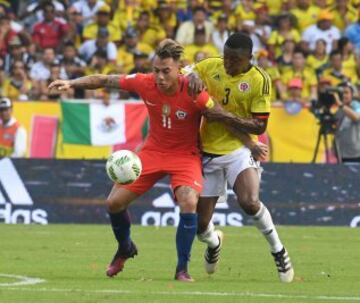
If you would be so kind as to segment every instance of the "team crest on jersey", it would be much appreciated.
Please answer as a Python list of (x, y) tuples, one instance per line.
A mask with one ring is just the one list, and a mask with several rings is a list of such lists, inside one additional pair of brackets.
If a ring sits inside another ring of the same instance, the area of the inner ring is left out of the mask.
[(240, 82), (238, 87), (240, 91), (244, 92), (249, 90), (250, 88), (250, 86), (248, 82)]
[(175, 112), (175, 114), (178, 119), (180, 120), (184, 120), (186, 118), (187, 114), (185, 111), (179, 110)]
[(171, 108), (169, 104), (163, 104), (162, 109), (162, 114), (166, 116), (169, 116), (171, 112)]

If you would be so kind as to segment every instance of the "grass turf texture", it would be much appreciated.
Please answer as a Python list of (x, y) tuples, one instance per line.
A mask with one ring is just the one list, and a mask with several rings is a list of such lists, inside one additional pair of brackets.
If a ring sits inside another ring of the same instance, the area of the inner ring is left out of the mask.
[[(50, 302), (128, 302), (133, 303), (142, 302), (257, 302), (360, 302), (360, 229), (341, 228), (287, 227), (279, 227), (279, 232), (288, 249), (295, 267), (296, 278), (292, 284), (281, 284), (278, 279), (273, 260), (269, 253), (266, 242), (254, 227), (235, 228), (227, 227), (222, 229), (225, 233), (225, 238), (221, 261), (218, 272), (210, 277), (203, 270), (203, 254), (205, 246), (196, 240), (193, 249), (190, 271), (196, 282), (192, 284), (178, 282), (173, 280), (176, 258), (174, 238), (176, 228), (133, 227), (132, 235), (139, 248), (139, 255), (133, 260), (128, 260), (124, 271), (111, 280), (105, 276), (105, 269), (115, 250), (115, 243), (109, 226), (95, 225), (52, 225), (48, 226), (30, 225), (0, 225), (0, 273), (33, 277), (45, 279), (45, 283), (23, 286), (0, 286), (0, 303), (22, 302), (33, 303)], [(16, 282), (16, 278), (0, 277), (0, 284)]]

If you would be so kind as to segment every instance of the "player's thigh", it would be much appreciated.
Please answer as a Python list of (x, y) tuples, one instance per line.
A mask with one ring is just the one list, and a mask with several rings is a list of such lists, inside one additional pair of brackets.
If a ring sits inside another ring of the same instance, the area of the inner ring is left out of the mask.
[(200, 197), (198, 203), (197, 207), (198, 221), (198, 232), (201, 233), (205, 231), (212, 218), (217, 201), (219, 197), (215, 196), (217, 197)]
[[(260, 183), (261, 171), (260, 163), (254, 160), (249, 149), (244, 147), (226, 156), (226, 178), (231, 188), (235, 190), (235, 183), (237, 183), (239, 188), (238, 176), (245, 172), (243, 175), (251, 174), (251, 176), (254, 180), (253, 179), (252, 183)], [(242, 184), (246, 182), (245, 178), (240, 178)], [(251, 173), (246, 172), (250, 168)], [(244, 189), (243, 186), (240, 186), (242, 191)]]
[(167, 162), (164, 167), (166, 173), (169, 174), (171, 186), (174, 192), (178, 187), (185, 186), (192, 188), (195, 192), (200, 193), (202, 190), (203, 184), (203, 180), (201, 166), (201, 160), (199, 156), (195, 155), (175, 155), (163, 160)]
[(233, 188), (237, 196), (239, 202), (241, 206), (246, 206), (246, 204), (256, 204), (259, 199), (259, 183), (260, 185), (259, 175), (257, 169), (252, 167), (249, 167), (241, 172), (237, 177)]
[(161, 154), (161, 153), (150, 151), (144, 150), (146, 151), (142, 151), (138, 154), (141, 160), (142, 164), (142, 171), (140, 176), (134, 183), (126, 185), (122, 185), (118, 184), (117, 187), (119, 188), (123, 188), (135, 193), (139, 196), (146, 192), (160, 179), (165, 175), (161, 168), (163, 160)]
[(225, 170), (224, 166), (221, 161), (221, 157), (214, 158), (204, 157), (202, 162), (203, 166), (204, 183), (202, 192), (201, 192), (200, 196), (205, 198), (208, 197), (217, 197), (226, 195), (227, 186), (226, 181)]

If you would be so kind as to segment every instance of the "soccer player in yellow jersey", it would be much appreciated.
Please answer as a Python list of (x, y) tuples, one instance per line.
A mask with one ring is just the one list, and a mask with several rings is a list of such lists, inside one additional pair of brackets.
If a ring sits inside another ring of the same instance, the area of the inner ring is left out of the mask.
[(267, 73), (260, 68), (250, 63), (252, 56), (252, 41), (247, 35), (240, 33), (235, 33), (228, 38), (224, 47), (224, 58), (208, 58), (194, 65), (192, 72), (188, 76), (190, 80), (190, 88), (193, 94), (198, 91), (205, 85), (209, 93), (228, 113), (225, 119), (217, 115), (206, 115), (201, 128), (201, 136), (203, 155), (204, 187), (198, 205), (198, 238), (208, 245), (205, 254), (205, 269), (210, 274), (215, 272), (222, 243), (222, 232), (215, 229), (211, 221), (215, 206), (219, 197), (225, 195), (227, 182), (235, 192), (240, 207), (250, 216), (254, 219), (254, 224), (264, 236), (268, 242), (277, 267), (279, 277), (282, 282), (289, 282), (293, 280), (294, 272), (287, 251), (280, 240), (269, 211), (259, 199), (260, 167), (258, 162), (254, 160), (249, 149), (244, 146), (238, 136), (234, 136), (234, 131), (250, 134), (254, 139), (265, 131), (270, 110), (271, 80)]

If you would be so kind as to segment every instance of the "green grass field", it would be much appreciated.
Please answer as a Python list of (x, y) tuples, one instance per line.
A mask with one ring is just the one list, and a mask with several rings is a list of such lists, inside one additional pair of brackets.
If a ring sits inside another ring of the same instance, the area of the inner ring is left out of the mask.
[[(192, 255), (190, 271), (196, 282), (191, 284), (173, 281), (175, 262), (174, 228), (133, 227), (133, 238), (139, 247), (139, 255), (127, 263), (125, 271), (112, 280), (105, 276), (105, 269), (115, 250), (115, 244), (109, 227), (100, 225), (55, 225), (45, 226), (5, 225), (1, 224), (0, 231), (0, 303), (25, 302), (52, 302), (127, 302), (131, 303), (142, 302), (250, 302), (360, 302), (360, 229), (340, 228), (284, 227), (279, 228), (279, 232), (289, 251), (295, 267), (296, 278), (292, 284), (281, 284), (278, 280), (273, 261), (265, 241), (255, 228), (224, 228), (225, 238), (221, 261), (218, 272), (211, 277), (205, 274), (203, 267), (203, 254), (204, 246), (196, 240)], [(16, 275), (43, 279), (45, 282), (34, 285), (18, 285), (14, 283), (23, 281), (15, 277), (6, 275)]]

